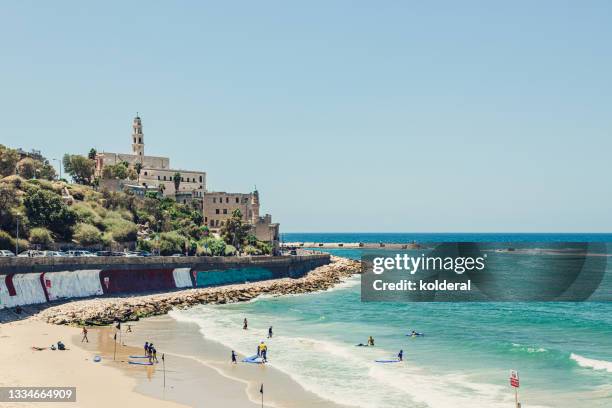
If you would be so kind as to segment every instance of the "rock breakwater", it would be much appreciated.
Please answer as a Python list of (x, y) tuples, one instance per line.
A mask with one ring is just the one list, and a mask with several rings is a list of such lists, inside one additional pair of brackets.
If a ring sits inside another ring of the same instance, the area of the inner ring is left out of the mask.
[(108, 297), (80, 300), (50, 307), (39, 313), (38, 317), (46, 322), (63, 325), (85, 325), (90, 326), (107, 325), (117, 321), (125, 322), (138, 320), (145, 317), (165, 314), (174, 308), (186, 308), (200, 304), (221, 304), (248, 301), (263, 294), (272, 295), (284, 295), (306, 293), (330, 289), (352, 275), (360, 273), (360, 262), (338, 257), (332, 257), (331, 263), (314, 269), (305, 276), (298, 279), (287, 278), (250, 283), (176, 291), (168, 293), (119, 297)]

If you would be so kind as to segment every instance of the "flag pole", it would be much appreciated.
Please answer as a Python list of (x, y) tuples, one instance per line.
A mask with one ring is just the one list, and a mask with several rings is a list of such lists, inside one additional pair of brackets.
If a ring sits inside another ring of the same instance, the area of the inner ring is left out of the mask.
[(264, 406), (264, 397), (263, 384), (262, 382), (260, 390), (261, 396), (261, 407), (263, 408)]
[(165, 390), (166, 382), (165, 365), (165, 354), (162, 353), (162, 357), (163, 373), (163, 386)]
[(117, 334), (115, 332), (114, 337), (114, 353), (113, 360), (117, 359), (116, 358), (116, 349), (117, 341), (116, 343), (117, 338)]

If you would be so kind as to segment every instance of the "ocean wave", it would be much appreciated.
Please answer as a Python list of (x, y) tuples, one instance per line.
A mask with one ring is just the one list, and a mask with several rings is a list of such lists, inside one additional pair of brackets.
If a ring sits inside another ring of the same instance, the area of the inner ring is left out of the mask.
[(592, 359), (584, 357), (571, 352), (570, 359), (576, 362), (580, 367), (594, 369), (592, 370), (602, 371), (602, 370), (607, 372), (612, 373), (612, 362), (603, 360)]
[[(361, 348), (349, 343), (331, 339), (300, 336), (289, 336), (280, 332), (271, 339), (267, 340), (270, 352), (270, 365), (286, 374), (309, 391), (339, 404), (363, 408), (377, 408), (383, 406), (428, 407), (433, 408), (486, 406), (492, 408), (505, 407), (512, 403), (505, 386), (476, 382), (461, 374), (447, 374), (431, 373), (427, 369), (414, 366), (409, 360), (402, 364), (382, 365), (374, 363), (375, 359), (388, 357), (395, 353), (381, 348)], [(173, 311), (169, 315), (179, 321), (197, 323), (203, 336), (246, 355), (253, 354), (266, 329), (255, 317), (247, 332), (241, 329), (242, 312), (210, 306), (204, 306), (183, 311)]]

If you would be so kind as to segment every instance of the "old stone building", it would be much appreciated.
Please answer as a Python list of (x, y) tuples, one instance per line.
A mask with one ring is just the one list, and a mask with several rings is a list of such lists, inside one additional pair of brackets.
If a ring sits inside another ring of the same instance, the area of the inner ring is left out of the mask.
[(275, 243), (279, 241), (279, 223), (272, 223), (272, 216), (268, 214), (261, 216), (259, 214), (260, 209), (259, 194), (256, 189), (251, 193), (205, 192), (203, 200), (204, 218), (205, 223), (213, 233), (218, 233), (235, 209), (239, 209), (242, 215), (243, 221), (252, 225), (254, 234), (259, 240)]
[[(106, 152), (96, 153), (96, 176), (100, 178), (100, 185), (112, 191), (129, 191), (142, 197), (147, 191), (160, 191), (165, 196), (173, 197), (178, 202), (185, 204), (195, 202), (198, 207), (202, 208), (205, 222), (213, 234), (217, 234), (235, 209), (240, 209), (244, 221), (252, 225), (254, 233), (258, 239), (272, 243), (277, 245), (279, 238), (279, 223), (273, 223), (271, 215), (267, 214), (263, 216), (259, 215), (260, 208), (259, 195), (257, 190), (247, 193), (206, 192), (206, 172), (175, 169), (170, 168), (170, 159), (166, 157), (145, 155), (145, 146), (142, 119), (138, 115), (133, 119), (131, 140), (132, 150), (130, 154)], [(105, 166), (113, 166), (121, 163), (126, 163), (133, 168), (138, 162), (142, 166), (140, 174), (137, 180), (103, 179)], [(180, 181), (178, 190), (175, 189), (174, 177), (175, 173), (180, 173)]]
[[(170, 168), (170, 161), (169, 157), (149, 156), (145, 155), (145, 147), (142, 121), (140, 117), (136, 115), (132, 125), (133, 131), (131, 136), (132, 148), (132, 154), (105, 152), (96, 154), (96, 176), (102, 178), (104, 167), (119, 164), (125, 162), (132, 166), (139, 162), (142, 166), (137, 184), (148, 187), (155, 187), (163, 191), (164, 196), (174, 197), (179, 201), (185, 203), (192, 200), (201, 201), (206, 188), (206, 172)], [(180, 181), (178, 191), (175, 187), (174, 177), (175, 173), (180, 173)], [(103, 180), (102, 185), (121, 185), (124, 183), (106, 183)], [(128, 184), (134, 184), (133, 180)]]

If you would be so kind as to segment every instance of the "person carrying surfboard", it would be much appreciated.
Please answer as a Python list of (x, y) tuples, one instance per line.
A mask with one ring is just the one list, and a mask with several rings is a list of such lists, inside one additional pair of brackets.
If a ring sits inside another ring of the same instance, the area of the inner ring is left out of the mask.
[(397, 357), (398, 357), (399, 361), (403, 361), (403, 350), (400, 350)]
[(374, 346), (374, 340), (372, 336), (369, 336), (367, 344), (369, 345), (367, 346)]

